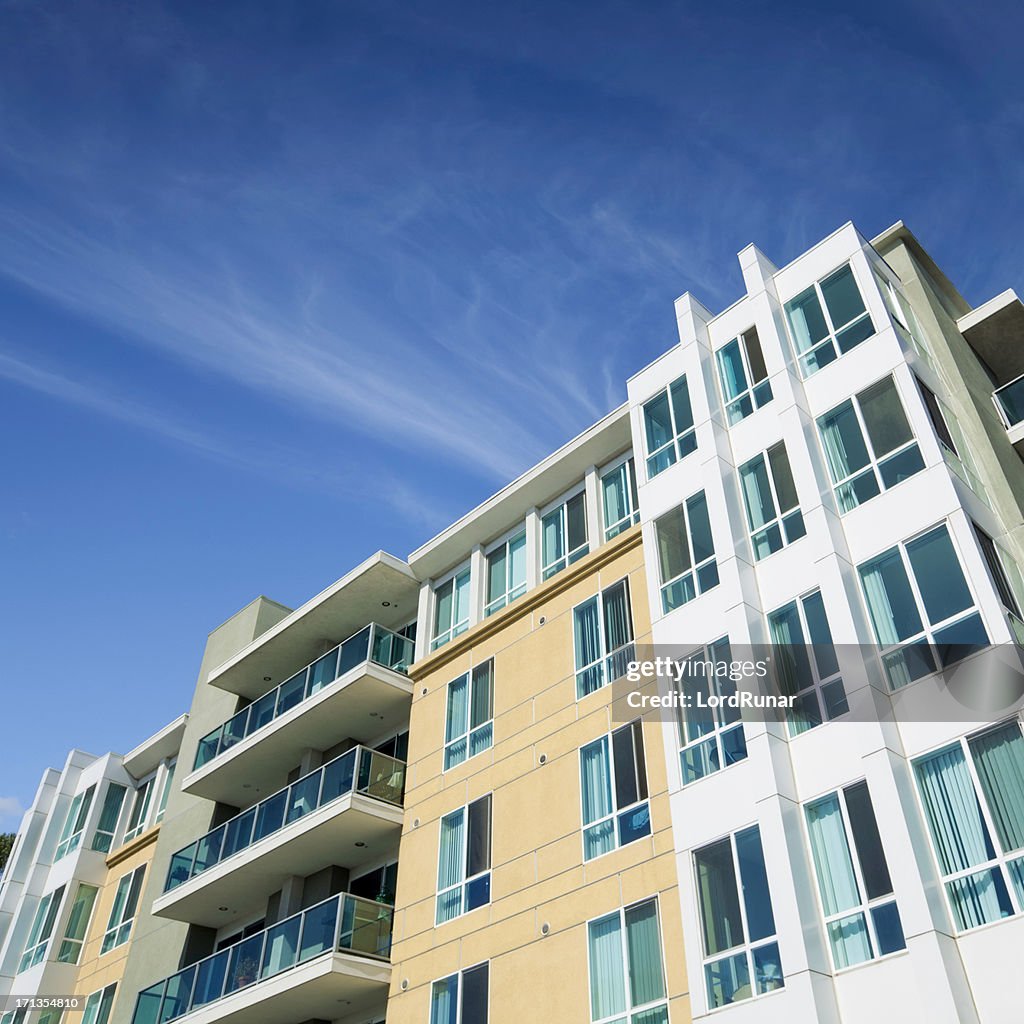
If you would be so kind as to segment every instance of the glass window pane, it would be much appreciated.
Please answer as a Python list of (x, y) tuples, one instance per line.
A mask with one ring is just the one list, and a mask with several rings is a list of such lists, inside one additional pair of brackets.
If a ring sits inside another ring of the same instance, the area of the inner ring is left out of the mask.
[(602, 591), (602, 600), (604, 612), (605, 644), (607, 653), (615, 651), (632, 641), (633, 637), (628, 588), (624, 580)]
[(615, 769), (615, 781), (616, 807), (623, 808), (629, 806), (639, 799), (637, 783), (636, 761), (633, 746), (634, 738), (632, 726), (628, 725), (615, 730), (612, 734), (612, 747)]
[(892, 549), (881, 556), (861, 567), (860, 572), (871, 617), (878, 641), (884, 647), (908, 638), (920, 632), (922, 628), (921, 621), (905, 569), (897, 549)]
[(924, 603), (926, 613), (931, 624), (935, 624), (970, 607), (973, 603), (961, 568), (946, 527), (942, 526), (906, 544), (908, 558), (914, 571), (916, 581)]
[(468, 827), (469, 831), (466, 878), (486, 870), (490, 867), (491, 847), (491, 797), (488, 795), (470, 804), (468, 808)]
[(673, 382), (670, 386), (671, 403), (675, 422), (675, 431), (677, 435), (683, 434), (691, 428), (694, 422), (686, 379), (685, 376)]
[(488, 983), (489, 965), (485, 963), (464, 972), (463, 977), (462, 1008), (462, 1024), (470, 1024), (478, 1021), (484, 1024), (488, 1021)]
[(868, 899), (874, 899), (892, 892), (892, 885), (867, 783), (860, 782), (848, 787), (844, 791), (853, 839)]
[(683, 508), (680, 506), (670, 511), (657, 519), (655, 525), (657, 538), (659, 563), (662, 582), (666, 582), (682, 574), (691, 567), (690, 556), (687, 540)]
[(466, 733), (468, 725), (469, 689), (469, 675), (463, 675), (449, 684), (447, 699), (447, 721), (445, 738), (447, 742)]
[(749, 933), (748, 939), (752, 942), (775, 933), (775, 925), (759, 830), (756, 826), (736, 834), (736, 847)]
[(504, 545), (487, 557), (487, 603), (506, 594), (507, 583), (506, 548)]
[(724, 394), (727, 400), (734, 398), (747, 390), (748, 385), (740, 351), (738, 339), (733, 339), (717, 353), (718, 366)]
[(814, 864), (823, 907), (826, 915), (832, 915), (860, 904), (860, 898), (839, 801), (838, 795), (834, 793), (808, 805), (805, 810)]
[(744, 940), (742, 921), (730, 839), (725, 839), (697, 851), (694, 855), (700, 899), (705, 953), (712, 955), (742, 944)]
[(619, 913), (588, 923), (588, 953), (590, 970), (591, 1014), (592, 1021), (607, 1018), (626, 1010), (625, 976), (623, 960), (623, 949)]
[(640, 1006), (665, 997), (665, 993), (657, 904), (656, 900), (649, 900), (641, 904), (627, 908), (624, 913), (629, 967), (629, 980), (632, 1006)]
[(785, 444), (781, 442), (768, 449), (767, 453), (775, 486), (780, 512), (785, 512), (798, 506), (798, 498)]
[(667, 392), (663, 392), (644, 405), (644, 420), (648, 454), (655, 452), (669, 442), (673, 437), (669, 407), (669, 400)]
[(758, 529), (776, 518), (776, 513), (769, 483), (764, 457), (760, 455), (740, 468), (741, 485), (750, 529)]
[(828, 335), (828, 329), (813, 285), (786, 303), (785, 310), (790, 327), (798, 352), (803, 352)]
[(819, 428), (834, 483), (842, 480), (868, 465), (870, 459), (852, 403), (848, 401), (819, 419)]
[(821, 282), (821, 288), (824, 299), (834, 326), (837, 330), (864, 312), (865, 308), (850, 266), (846, 265)]
[(430, 1024), (458, 1024), (458, 974), (434, 982), (431, 993), (431, 1007)]
[(1019, 725), (1014, 721), (969, 739), (969, 746), (987, 804), (993, 819), (1002, 850), (1009, 853), (1024, 847), (1024, 738)]
[(705, 492), (702, 491), (687, 500), (687, 511), (689, 520), (690, 536), (695, 564), (714, 556), (715, 552), (712, 535)]
[(567, 538), (567, 552), (572, 552), (587, 543), (587, 530), (585, 500), (585, 493), (581, 492), (566, 503)]
[(885, 955), (906, 948), (906, 944), (899, 913), (896, 902), (892, 902), (872, 909), (871, 913), (878, 941), (879, 955)]
[(767, 376), (767, 371), (758, 334), (756, 327), (752, 327), (743, 333), (742, 337), (746, 350), (753, 384), (764, 380)]
[(837, 969), (848, 967), (870, 960), (873, 956), (872, 948), (865, 917), (861, 911), (843, 918), (828, 923), (827, 930), (835, 964)]
[(913, 435), (892, 377), (887, 377), (858, 394), (858, 398), (868, 435), (875, 454), (879, 458), (913, 439)]

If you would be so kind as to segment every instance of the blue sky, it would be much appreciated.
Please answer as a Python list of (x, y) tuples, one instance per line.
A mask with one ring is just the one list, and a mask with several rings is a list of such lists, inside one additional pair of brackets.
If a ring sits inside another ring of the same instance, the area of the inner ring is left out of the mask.
[(869, 236), (904, 218), (974, 304), (1024, 280), (1024, 102), (1019, 64), (1020, 7), (921, 0), (830, 9), (825, 4), (448, 3), (180, 3), (0, 0), (0, 426), (2, 433), (0, 656), (4, 742), (0, 762), (0, 827), (14, 827), (45, 766), (62, 764), (67, 748), (126, 750), (188, 707), (206, 633), (260, 592), (295, 606), (380, 547), (402, 555), (624, 399), (624, 379), (674, 343), (673, 299), (687, 289), (716, 311), (741, 293), (735, 253), (751, 240), (782, 264), (850, 218)]

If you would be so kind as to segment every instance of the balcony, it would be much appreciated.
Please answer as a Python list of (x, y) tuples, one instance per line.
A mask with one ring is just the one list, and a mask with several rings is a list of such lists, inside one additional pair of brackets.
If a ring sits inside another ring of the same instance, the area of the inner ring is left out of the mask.
[(1024, 456), (1024, 374), (997, 389), (992, 396), (1001, 419), (1006, 427), (1010, 441)]
[(1004, 385), (1024, 373), (1024, 306), (1013, 290), (1009, 289), (958, 319), (957, 327), (982, 361), (989, 367), (997, 382)]
[(406, 638), (373, 622), (246, 707), (199, 741), (193, 770), (181, 785), (186, 793), (238, 806), (270, 788), (278, 774), (278, 766), (298, 763), (305, 749), (324, 749), (334, 744), (341, 735), (363, 743), (407, 719), (412, 686), (404, 674), (414, 657), (414, 643)]
[(331, 1020), (384, 1007), (391, 971), (388, 961), (391, 946), (393, 907), (342, 893), (191, 965), (139, 993), (131, 1024), (163, 1024), (187, 1017), (196, 1024), (237, 1022), (241, 1024), (283, 1024), (299, 1020)]
[(403, 761), (357, 746), (225, 822), (171, 857), (164, 892), (153, 904), (154, 914), (217, 928), (248, 910), (255, 909), (291, 876), (307, 876), (331, 864), (353, 869), (391, 849), (397, 842), (401, 828), (406, 766)]

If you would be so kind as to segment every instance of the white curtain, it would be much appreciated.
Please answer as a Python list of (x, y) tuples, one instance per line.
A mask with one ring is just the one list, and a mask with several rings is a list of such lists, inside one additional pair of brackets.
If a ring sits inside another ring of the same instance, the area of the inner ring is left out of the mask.
[(460, 809), (442, 818), (440, 829), (440, 853), (439, 858), (437, 919), (438, 923), (449, 920), (457, 915), (461, 909), (461, 887), (442, 894), (441, 890), (447, 890), (463, 881), (464, 877), (465, 831), (465, 809)]
[(620, 916), (616, 913), (589, 923), (589, 949), (592, 1020), (598, 1020), (626, 1011), (626, 1002)]
[(588, 860), (612, 849), (614, 845), (613, 823), (610, 819), (602, 826), (592, 829), (586, 829), (592, 823), (610, 815), (613, 811), (608, 741), (606, 736), (580, 749), (580, 761), (585, 857)]

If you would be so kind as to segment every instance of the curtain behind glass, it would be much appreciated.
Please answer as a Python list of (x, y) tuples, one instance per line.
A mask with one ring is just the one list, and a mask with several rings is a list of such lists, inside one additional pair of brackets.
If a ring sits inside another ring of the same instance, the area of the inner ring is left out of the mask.
[(923, 629), (902, 560), (895, 548), (859, 568), (877, 639), (880, 645), (889, 646), (918, 633)]
[(906, 544), (907, 553), (925, 608), (930, 623), (934, 625), (972, 606), (973, 602), (947, 529), (944, 525)]
[(661, 583), (665, 583), (681, 575), (691, 568), (690, 552), (687, 541), (683, 507), (679, 506), (662, 515), (655, 522)]
[(431, 998), (431, 1009), (430, 1024), (457, 1024), (457, 998), (458, 976), (457, 974), (433, 983)]
[(463, 675), (448, 685), (446, 743), (465, 734), (467, 730), (469, 699), (469, 675)]
[(657, 904), (656, 900), (650, 900), (625, 910), (625, 919), (631, 1001), (631, 1006), (640, 1006), (664, 997), (665, 993)]
[(601, 656), (599, 608), (597, 595), (574, 610), (574, 629), (575, 663), (576, 669), (580, 669), (598, 660)]
[(833, 480), (837, 483), (869, 464), (870, 459), (852, 403), (848, 401), (818, 419), (819, 428)]
[(602, 738), (582, 748), (580, 752), (583, 823), (586, 826), (612, 813), (612, 803), (609, 752), (607, 737)]
[(812, 853), (825, 914), (830, 916), (859, 904), (860, 898), (839, 801), (837, 793), (826, 797), (807, 806), (806, 813)]
[(970, 749), (1003, 852), (1008, 853), (1024, 847), (1024, 738), (1017, 723), (1012, 722), (969, 740)]
[(749, 527), (756, 530), (777, 517), (774, 506), (763, 456), (758, 456), (740, 468), (740, 474)]
[(633, 640), (632, 626), (627, 588), (624, 581), (605, 590), (602, 595), (604, 610), (606, 648), (609, 653), (618, 649)]
[(717, 352), (718, 365), (724, 393), (727, 400), (733, 399), (747, 389), (747, 382), (739, 347), (738, 339), (734, 339)]
[(592, 1020), (598, 1020), (626, 1011), (624, 968), (622, 957), (621, 925), (618, 912), (590, 923), (588, 929)]
[(446, 889), (461, 882), (464, 876), (464, 867), (463, 860), (465, 844), (465, 809), (459, 809), (441, 820), (438, 889)]

